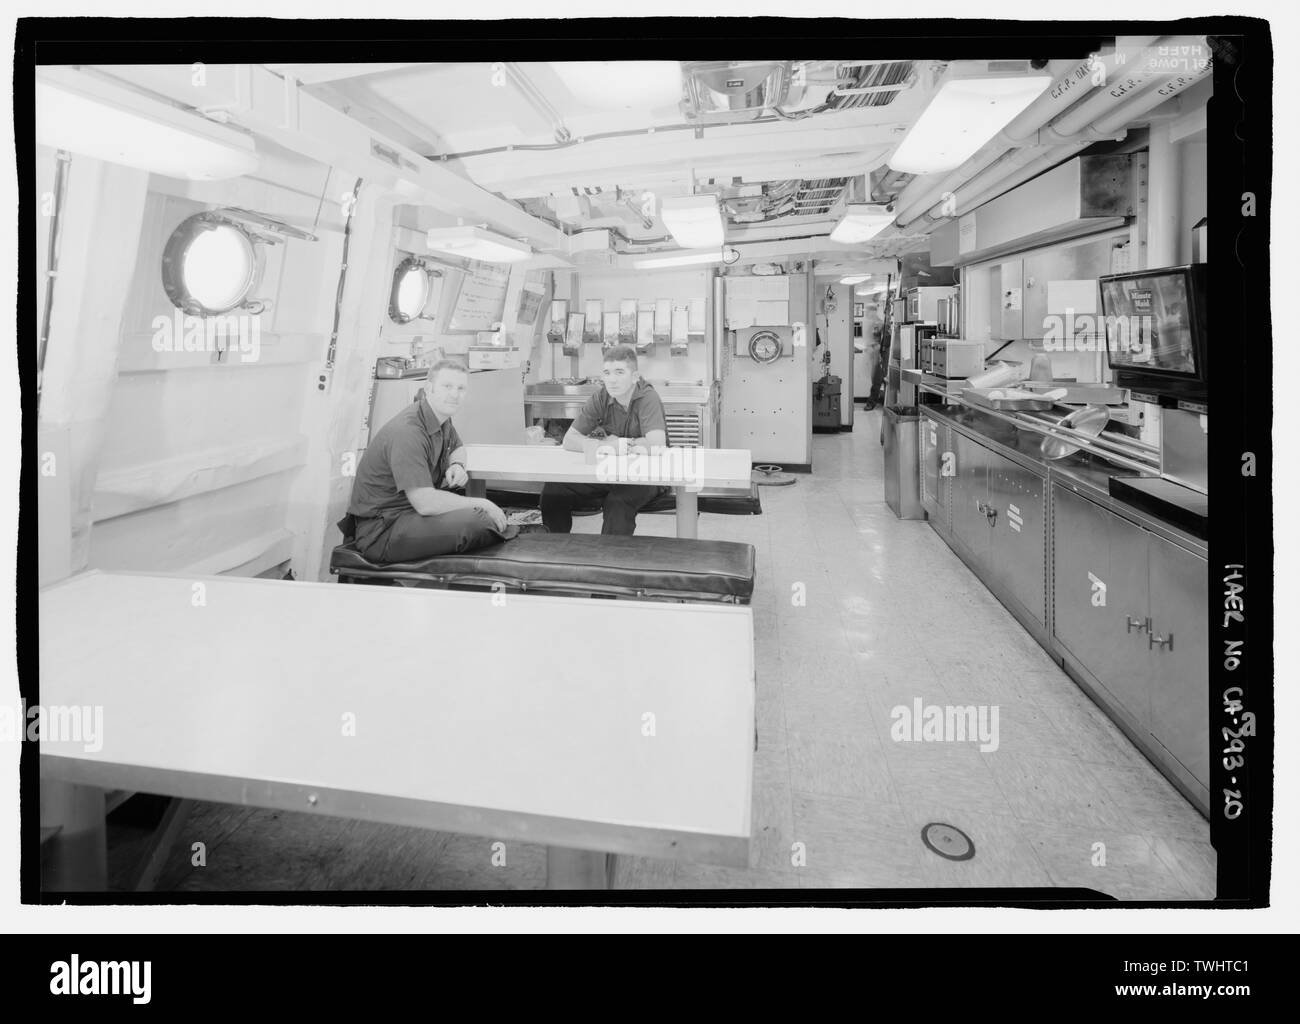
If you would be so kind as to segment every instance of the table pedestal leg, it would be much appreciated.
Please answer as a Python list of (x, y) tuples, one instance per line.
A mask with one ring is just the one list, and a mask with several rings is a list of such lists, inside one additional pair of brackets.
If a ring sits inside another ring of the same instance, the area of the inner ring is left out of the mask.
[(547, 847), (547, 888), (551, 890), (570, 890), (607, 889), (612, 887), (614, 855), (602, 852), (556, 847)]
[(675, 491), (676, 495), (676, 522), (678, 538), (697, 539), (698, 535), (698, 493), (683, 487), (676, 487)]
[(42, 780), (40, 788), (40, 819), (42, 828), (55, 828), (59, 830), (48, 842), (42, 852), (42, 890), (48, 892), (107, 891), (107, 870), (105, 796), (103, 789), (50, 780)]

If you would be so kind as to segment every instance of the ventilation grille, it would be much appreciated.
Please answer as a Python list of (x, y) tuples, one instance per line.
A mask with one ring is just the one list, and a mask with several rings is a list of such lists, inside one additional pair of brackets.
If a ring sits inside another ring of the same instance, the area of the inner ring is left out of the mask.
[(702, 428), (700, 410), (684, 411), (666, 411), (665, 415), (669, 445), (676, 447), (702, 447)]

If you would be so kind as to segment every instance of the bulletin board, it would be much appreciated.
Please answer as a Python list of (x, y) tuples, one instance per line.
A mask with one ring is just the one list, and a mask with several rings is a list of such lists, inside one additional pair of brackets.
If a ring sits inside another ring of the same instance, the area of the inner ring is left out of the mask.
[(462, 273), (460, 287), (446, 329), (447, 333), (474, 333), (491, 330), (503, 320), (505, 300), (510, 277), (509, 265), (471, 261)]

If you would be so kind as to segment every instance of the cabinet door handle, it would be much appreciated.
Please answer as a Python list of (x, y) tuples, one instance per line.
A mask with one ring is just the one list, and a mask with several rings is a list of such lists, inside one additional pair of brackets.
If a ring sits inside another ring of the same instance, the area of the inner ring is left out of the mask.
[(1171, 633), (1168, 637), (1163, 638), (1156, 636), (1153, 633), (1149, 635), (1149, 649), (1153, 649), (1156, 646), (1161, 646), (1166, 648), (1170, 651), (1172, 651), (1173, 638)]
[(1130, 633), (1135, 630), (1150, 634), (1151, 626), (1150, 618), (1138, 619), (1127, 617), (1127, 621), (1126, 632)]

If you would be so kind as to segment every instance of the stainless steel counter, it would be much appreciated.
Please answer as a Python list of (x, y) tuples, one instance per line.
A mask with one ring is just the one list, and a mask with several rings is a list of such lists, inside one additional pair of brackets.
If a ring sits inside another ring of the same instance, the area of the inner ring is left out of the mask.
[(1210, 589), (1206, 544), (1170, 523), (1110, 495), (1109, 480), (1147, 475), (1111, 464), (1099, 454), (1081, 452), (1062, 460), (1045, 460), (1040, 451), (1041, 435), (968, 406), (923, 406), (919, 455), (923, 505), (932, 527), (1024, 627), (1204, 815), (1209, 813), (1208, 617)]
[(1110, 477), (1130, 479), (1159, 475), (1154, 473), (1144, 473), (1112, 464), (1095, 454), (1080, 452), (1061, 460), (1047, 460), (1040, 454), (1041, 434), (1023, 430), (969, 406), (921, 406), (921, 413), (945, 423), (1041, 476), (1065, 486), (1113, 512), (1201, 556), (1207, 553), (1206, 543), (1165, 520), (1111, 496), (1109, 492)]

